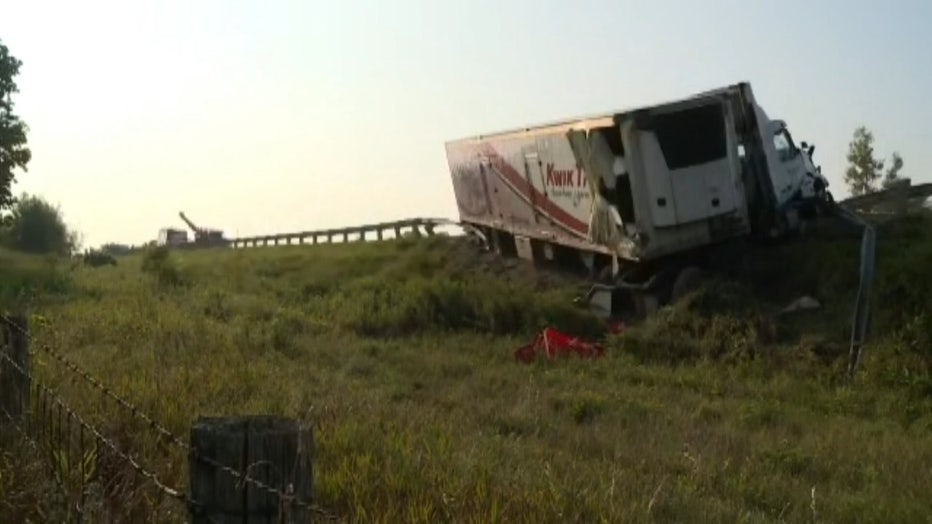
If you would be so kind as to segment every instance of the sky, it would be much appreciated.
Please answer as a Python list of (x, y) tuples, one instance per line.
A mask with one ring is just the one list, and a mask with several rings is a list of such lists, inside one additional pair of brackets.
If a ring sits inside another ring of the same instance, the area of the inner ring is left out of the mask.
[(14, 193), (38, 194), (60, 207), (66, 221), (81, 234), (85, 248), (111, 242), (138, 244), (156, 238), (160, 227), (184, 227), (177, 214), (183, 210), (197, 225), (222, 229), (230, 237), (302, 231), (421, 216), (458, 217), (443, 142), (470, 135), (663, 101), (746, 80), (769, 116), (786, 120), (795, 140), (816, 144), (815, 156), (837, 200), (849, 194), (843, 183), (847, 145), (857, 125), (866, 125), (874, 134), (876, 155), (887, 158), (897, 150), (906, 162), (901, 173), (917, 182), (931, 182), (932, 94), (932, 2), (917, 1), (701, 1), (406, 1), (100, 1), (0, 0), (0, 39), (22, 63), (15, 110), (27, 124), (33, 157), (26, 173), (18, 172)]

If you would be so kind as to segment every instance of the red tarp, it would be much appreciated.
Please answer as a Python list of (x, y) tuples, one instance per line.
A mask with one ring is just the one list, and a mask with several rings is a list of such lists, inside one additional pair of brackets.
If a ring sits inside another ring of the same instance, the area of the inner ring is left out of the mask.
[(538, 334), (530, 344), (518, 348), (514, 353), (515, 359), (526, 363), (533, 362), (537, 352), (542, 352), (549, 358), (559, 355), (567, 355), (573, 351), (583, 357), (600, 357), (605, 350), (599, 345), (583, 341), (548, 327)]

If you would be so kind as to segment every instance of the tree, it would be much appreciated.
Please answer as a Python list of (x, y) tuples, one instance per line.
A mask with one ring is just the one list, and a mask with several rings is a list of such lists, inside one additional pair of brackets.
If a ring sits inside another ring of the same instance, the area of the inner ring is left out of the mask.
[(14, 203), (3, 232), (4, 243), (11, 248), (30, 253), (48, 253), (60, 255), (70, 255), (78, 246), (78, 237), (76, 233), (69, 230), (62, 217), (60, 210), (39, 197), (25, 194)]
[(910, 185), (910, 178), (900, 178), (899, 173), (904, 163), (902, 158), (897, 151), (892, 154), (890, 167), (884, 172), (885, 161), (874, 158), (873, 135), (865, 126), (860, 126), (855, 130), (853, 139), (849, 144), (847, 159), (849, 163), (844, 178), (850, 189), (853, 196), (863, 195), (877, 190), (875, 183), (880, 179), (882, 189), (889, 189), (901, 185)]
[(902, 168), (904, 163), (902, 158), (897, 151), (892, 154), (892, 164), (888, 169), (883, 180), (882, 185), (883, 189), (889, 189), (897, 185), (901, 184), (909, 186), (910, 182), (910, 178), (903, 178), (899, 177), (899, 172)]
[(18, 88), (14, 79), (18, 75), (21, 62), (11, 55), (7, 47), (0, 40), (0, 211), (9, 208), (15, 200), (12, 195), (11, 187), (15, 179), (14, 169), (19, 168), (27, 171), (27, 165), (31, 158), (31, 152), (27, 145), (27, 126), (13, 111), (12, 93), (18, 93)]
[(847, 159), (849, 163), (844, 178), (850, 189), (853, 196), (863, 195), (874, 191), (874, 183), (881, 177), (884, 161), (874, 159), (873, 134), (864, 126), (860, 126), (855, 130), (853, 139), (849, 144)]

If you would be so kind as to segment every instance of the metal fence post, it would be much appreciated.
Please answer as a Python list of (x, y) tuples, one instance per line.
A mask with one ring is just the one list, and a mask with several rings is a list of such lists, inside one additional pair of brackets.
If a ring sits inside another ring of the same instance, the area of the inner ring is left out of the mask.
[(30, 388), (29, 365), (28, 323), (25, 315), (4, 316), (0, 322), (0, 326), (2, 333), (2, 343), (0, 347), (3, 356), (0, 360), (0, 407), (10, 416), (18, 422), (23, 419), (28, 409)]

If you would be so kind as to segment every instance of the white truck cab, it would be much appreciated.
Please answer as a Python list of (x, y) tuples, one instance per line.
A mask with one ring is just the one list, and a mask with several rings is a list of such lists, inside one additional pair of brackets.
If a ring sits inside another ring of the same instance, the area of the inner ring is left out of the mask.
[[(763, 141), (763, 151), (766, 158), (767, 170), (771, 184), (774, 210), (777, 214), (787, 216), (784, 225), (793, 230), (800, 224), (796, 217), (800, 213), (806, 217), (810, 217), (820, 203), (832, 201), (832, 195), (826, 190), (830, 182), (821, 174), (821, 167), (815, 165), (812, 157), (815, 147), (804, 142), (797, 145), (792, 136), (785, 121), (781, 119), (770, 119), (762, 108), (755, 103), (755, 111), (762, 134), (771, 138)], [(739, 156), (746, 167), (743, 146), (739, 146)]]
[(773, 137), (774, 152), (779, 163), (773, 179), (782, 181), (782, 187), (774, 187), (778, 192), (778, 200), (781, 205), (785, 203), (787, 199), (798, 198), (808, 199), (815, 198), (828, 187), (828, 181), (821, 173), (821, 169), (815, 166), (811, 156), (814, 151), (815, 146), (802, 142), (801, 147), (797, 147), (783, 120), (778, 119), (769, 121), (769, 127)]

